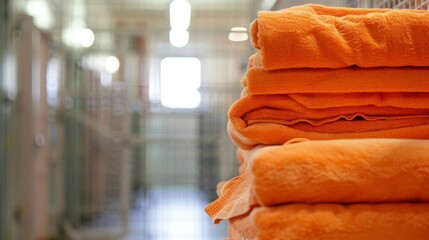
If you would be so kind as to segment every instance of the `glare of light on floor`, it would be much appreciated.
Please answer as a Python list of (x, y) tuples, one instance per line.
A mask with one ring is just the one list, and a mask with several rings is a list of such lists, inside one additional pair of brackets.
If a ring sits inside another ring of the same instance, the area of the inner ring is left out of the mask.
[(59, 78), (59, 60), (56, 58), (50, 58), (47, 64), (46, 81), (48, 82), (46, 83), (47, 97), (47, 102), (49, 106), (57, 106), (58, 102), (59, 86), (58, 82)]
[(110, 87), (112, 83), (112, 75), (110, 73), (102, 72), (100, 74), (100, 84), (104, 87)]
[(177, 195), (170, 199), (159, 199), (157, 204), (153, 205), (149, 210), (147, 218), (151, 220), (148, 224), (150, 236), (155, 240), (167, 239), (172, 240), (197, 239), (203, 239), (204, 231), (204, 227), (207, 222), (203, 221), (210, 219), (203, 213), (204, 204), (198, 199), (191, 198), (191, 196), (177, 196)]
[[(165, 227), (164, 234), (167, 235), (168, 239), (195, 239), (195, 237), (201, 236), (201, 230), (202, 226), (201, 221), (201, 209), (199, 206), (195, 206), (191, 201), (188, 205), (177, 203), (170, 203), (171, 205), (164, 206), (164, 209), (158, 212), (162, 218), (160, 222), (167, 220), (167, 224)], [(177, 217), (176, 218), (168, 217), (168, 215)]]

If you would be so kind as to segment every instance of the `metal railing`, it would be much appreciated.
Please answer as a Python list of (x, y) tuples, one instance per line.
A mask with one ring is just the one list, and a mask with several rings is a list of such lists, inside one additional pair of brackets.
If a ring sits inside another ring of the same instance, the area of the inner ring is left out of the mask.
[(382, 8), (403, 9), (410, 9), (429, 10), (429, 0), (347, 0), (347, 5), (348, 7), (359, 8)]

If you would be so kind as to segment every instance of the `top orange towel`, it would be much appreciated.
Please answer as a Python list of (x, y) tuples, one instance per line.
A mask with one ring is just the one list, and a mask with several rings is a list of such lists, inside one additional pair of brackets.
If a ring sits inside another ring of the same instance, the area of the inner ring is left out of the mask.
[(251, 24), (250, 33), (253, 47), (259, 50), (250, 60), (250, 65), (261, 66), (266, 70), (290, 68), (341, 68), (356, 65), (360, 67), (395, 66), (429, 66), (429, 12), (422, 10), (361, 9), (354, 9), (322, 6), (310, 4), (290, 8), (278, 11), (262, 11), (258, 13), (258, 18)]

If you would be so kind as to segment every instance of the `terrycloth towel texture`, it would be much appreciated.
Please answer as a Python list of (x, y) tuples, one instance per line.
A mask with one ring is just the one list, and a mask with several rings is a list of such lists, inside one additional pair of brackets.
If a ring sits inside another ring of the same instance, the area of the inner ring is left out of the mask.
[(223, 240), (245, 240), (245, 239), (242, 234), (241, 234), (238, 232), (229, 224), (228, 227), (227, 232), (228, 230), (228, 237)]
[(266, 71), (260, 67), (251, 67), (245, 74), (241, 81), (244, 88), (245, 95), (264, 95), (283, 94), (306, 93), (354, 93), (365, 92), (369, 93), (386, 92), (400, 92), (404, 93), (411, 92), (429, 92), (429, 68), (423, 67), (370, 68), (360, 68), (354, 67), (338, 69), (286, 69), (270, 71)]
[(307, 93), (246, 96), (240, 99), (231, 106), (229, 113), (228, 133), (235, 144), (244, 149), (249, 149), (259, 144), (270, 145), (280, 145), (294, 138), (306, 138), (312, 140), (356, 138), (407, 138), (422, 139), (429, 138), (429, 88), (425, 88), (421, 93), (390, 93), (386, 92), (378, 93)]
[(429, 240), (429, 139), (429, 129), (429, 12), (416, 10), (356, 9), (339, 8), (314, 5), (305, 5), (274, 12), (260, 12), (250, 28), (251, 41), (257, 52), (249, 58), (248, 70), (242, 80), (243, 90), (241, 97), (229, 110), (228, 134), (239, 148), (240, 176), (218, 185), (218, 198), (205, 209), (215, 223), (229, 219), (231, 239), (259, 239), (378, 240)]
[(251, 24), (250, 33), (253, 47), (259, 50), (258, 54), (254, 55), (253, 65), (260, 65), (267, 70), (308, 67), (313, 68), (341, 68), (356, 65), (360, 67), (395, 66), (428, 66), (429, 60), (429, 49), (426, 44), (429, 37), (429, 12), (425, 10), (360, 9), (330, 7), (309, 4), (290, 8), (278, 11), (262, 11), (258, 13), (258, 18)]
[(247, 166), (247, 170), (239, 176), (225, 183), (219, 193), (219, 198), (208, 206), (206, 210), (215, 223), (227, 219), (247, 213), (252, 207), (258, 205), (269, 206), (287, 203), (376, 203), (401, 202), (429, 202), (429, 140), (399, 139), (357, 139), (353, 140), (339, 140), (309, 141), (279, 146), (270, 146), (250, 151), (240, 150), (241, 155), (245, 156), (243, 163)]
[(205, 209), (206, 213), (212, 218), (213, 222), (217, 224), (222, 220), (226, 220), (235, 216), (246, 214), (251, 208), (254, 205), (250, 199), (251, 195), (250, 194), (251, 188), (250, 181), (248, 175), (248, 171), (222, 184), (218, 185), (218, 190), (217, 190), (219, 198), (208, 205)]
[(236, 230), (235, 235), (240, 234), (247, 240), (255, 239), (262, 240), (282, 240), (286, 239), (301, 240), (315, 239), (320, 240), (419, 240), (425, 240), (429, 239), (429, 204), (361, 204), (355, 205), (321, 204), (312, 205), (300, 204), (292, 204), (273, 207), (264, 207), (253, 209), (251, 213), (235, 219), (230, 219), (231, 226)]

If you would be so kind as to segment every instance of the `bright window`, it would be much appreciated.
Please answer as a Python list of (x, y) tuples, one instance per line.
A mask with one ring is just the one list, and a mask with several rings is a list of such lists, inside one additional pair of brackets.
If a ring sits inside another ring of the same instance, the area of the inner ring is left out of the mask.
[(161, 88), (161, 104), (166, 107), (171, 108), (195, 108), (199, 106), (201, 101), (201, 96), (198, 90), (201, 84), (201, 63), (199, 59), (192, 57), (166, 57), (161, 62), (160, 86)]

